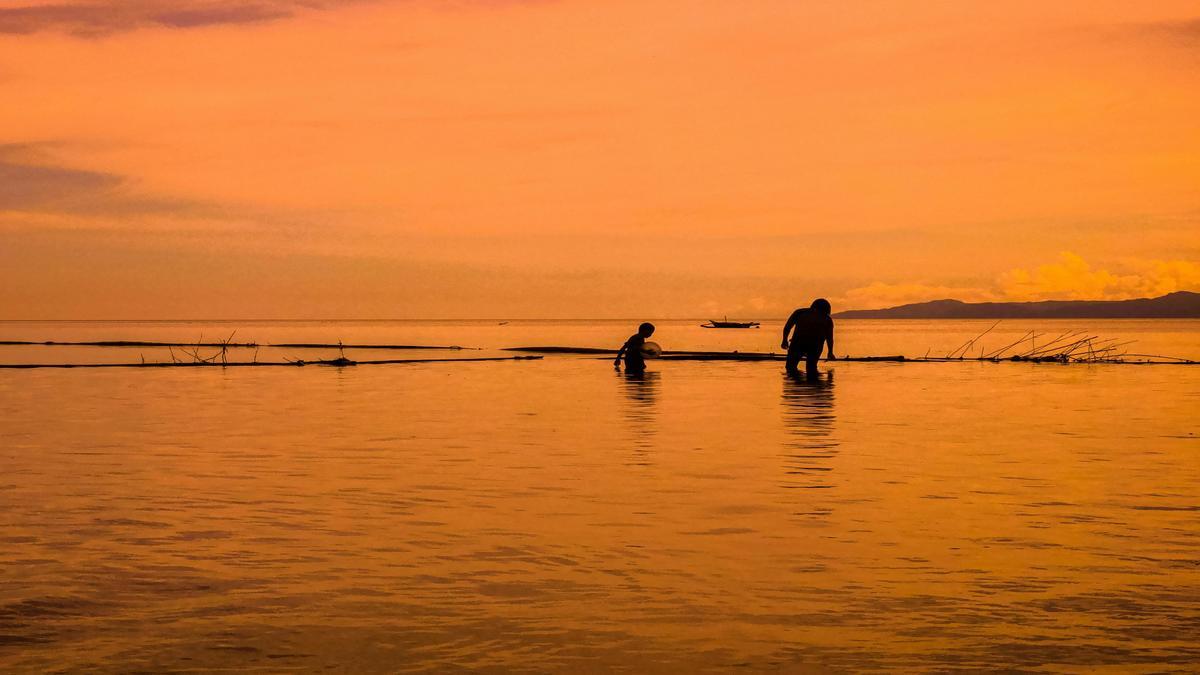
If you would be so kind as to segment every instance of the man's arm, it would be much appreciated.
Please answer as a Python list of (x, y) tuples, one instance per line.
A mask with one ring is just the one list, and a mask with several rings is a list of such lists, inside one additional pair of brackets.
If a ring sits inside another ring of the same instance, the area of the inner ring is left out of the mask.
[(618, 352), (614, 361), (614, 367), (619, 369), (622, 357), (626, 351), (628, 346), (628, 342), (622, 345), (622, 346)]
[(797, 312), (793, 312), (786, 323), (783, 332), (781, 347), (784, 349), (788, 349), (789, 345), (789, 336), (797, 320)]
[(827, 337), (828, 351), (827, 360), (837, 360), (834, 351), (834, 329), (832, 320), (830, 320)]

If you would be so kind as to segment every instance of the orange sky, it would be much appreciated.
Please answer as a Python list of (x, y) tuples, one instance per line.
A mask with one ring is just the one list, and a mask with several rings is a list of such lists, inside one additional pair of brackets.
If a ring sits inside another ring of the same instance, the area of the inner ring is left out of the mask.
[(1118, 298), (1200, 288), (1200, 9), (1189, 2), (852, 2), (281, 0), (0, 0), (0, 318), (501, 317), (689, 317), (715, 313), (771, 317), (824, 294), (840, 309), (948, 297), (967, 299)]

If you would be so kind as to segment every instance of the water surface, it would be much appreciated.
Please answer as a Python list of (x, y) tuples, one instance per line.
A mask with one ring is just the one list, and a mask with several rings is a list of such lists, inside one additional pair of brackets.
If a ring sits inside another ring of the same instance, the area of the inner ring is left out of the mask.
[[(1200, 444), (1200, 367), (834, 363), (818, 383), (786, 380), (778, 363), (655, 362), (642, 380), (616, 374), (605, 360), (567, 357), (541, 361), (295, 369), (6, 371), (0, 380), (0, 671), (80, 671), (695, 672), (1025, 671), (1193, 672), (1200, 659)], [(623, 323), (537, 324), (507, 342), (478, 339), (508, 327), (478, 325), (265, 327), (284, 339), (343, 338), (475, 343), (488, 349), (527, 342), (607, 345), (633, 329)], [(946, 344), (978, 329), (950, 324), (841, 331), (839, 351), (914, 353), (935, 334)], [(655, 338), (671, 349), (776, 341), (775, 330), (679, 338), (668, 322)], [(196, 325), (89, 327), (37, 337), (66, 340), (79, 335), (173, 339)], [(1200, 345), (1186, 321), (1157, 334), (1148, 326), (1105, 321), (1163, 347)], [(4, 323), (2, 340), (19, 331)]]

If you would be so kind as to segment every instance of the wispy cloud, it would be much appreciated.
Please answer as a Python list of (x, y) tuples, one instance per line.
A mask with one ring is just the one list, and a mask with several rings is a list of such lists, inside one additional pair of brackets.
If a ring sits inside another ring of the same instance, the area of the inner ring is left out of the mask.
[(132, 216), (152, 214), (198, 215), (223, 213), (219, 206), (188, 199), (145, 194), (137, 189), (136, 181), (120, 174), (64, 166), (56, 162), (47, 151), (48, 144), (11, 144), (0, 144), (0, 213), (15, 212), (91, 217)]
[[(0, 8), (0, 34), (26, 35), (41, 32), (62, 32), (79, 37), (94, 38), (145, 28), (172, 28), (183, 29), (222, 25), (241, 25), (262, 23), (290, 18), (305, 11), (333, 10), (341, 7), (385, 0), (74, 0), (76, 1), (31, 3), (16, 7)], [(448, 7), (482, 7), (521, 4), (537, 0), (459, 0), (439, 3)]]
[(1155, 50), (1167, 50), (1176, 58), (1182, 55), (1196, 55), (1196, 48), (1200, 43), (1200, 16), (1147, 22), (1129, 22), (1089, 28), (1105, 39), (1107, 43), (1132, 45)]
[(69, 168), (38, 163), (30, 157), (33, 150), (31, 146), (20, 144), (0, 144), (0, 211), (39, 210), (52, 207), (56, 210), (68, 209), (83, 202), (93, 202), (108, 198), (123, 182), (121, 177), (107, 173)]
[(187, 28), (229, 24), (251, 24), (287, 18), (305, 9), (324, 9), (352, 3), (357, 0), (263, 0), (256, 2), (221, 0), (94, 0), (47, 4), (32, 4), (18, 7), (0, 8), (0, 34), (27, 34), (45, 31), (58, 31), (86, 37), (95, 37), (147, 27)]
[(1190, 45), (1200, 41), (1200, 16), (1188, 19), (1141, 24), (1137, 26), (1137, 31), (1143, 35), (1171, 40)]

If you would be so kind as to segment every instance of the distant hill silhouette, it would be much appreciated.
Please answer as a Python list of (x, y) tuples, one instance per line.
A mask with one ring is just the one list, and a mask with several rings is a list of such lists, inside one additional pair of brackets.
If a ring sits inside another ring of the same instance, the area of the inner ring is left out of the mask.
[(840, 318), (903, 319), (958, 319), (981, 318), (1007, 319), (1042, 318), (1046, 319), (1067, 318), (1200, 318), (1200, 293), (1180, 291), (1159, 297), (1117, 301), (1063, 301), (970, 303), (949, 299), (903, 305), (886, 309), (842, 311), (833, 316)]

